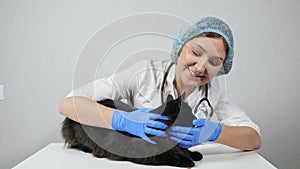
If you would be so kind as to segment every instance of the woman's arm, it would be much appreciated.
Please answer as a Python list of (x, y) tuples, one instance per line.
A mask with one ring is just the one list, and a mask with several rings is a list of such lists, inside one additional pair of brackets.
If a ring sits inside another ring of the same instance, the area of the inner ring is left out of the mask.
[(97, 103), (86, 97), (80, 96), (73, 96), (75, 97), (70, 97), (64, 98), (60, 104), (59, 108), (59, 112), (63, 115), (73, 120), (83, 124), (99, 127), (111, 129), (112, 123), (112, 116), (115, 110), (115, 109), (110, 108)]
[(261, 138), (259, 134), (253, 129), (251, 127), (243, 126), (230, 126), (222, 125), (222, 132), (220, 136), (216, 141), (218, 143), (224, 144), (232, 147), (247, 151), (248, 150), (255, 150), (260, 148), (261, 144)]
[(151, 140), (146, 134), (157, 135), (163, 135), (165, 130), (167, 126), (163, 122), (157, 121), (152, 120), (154, 119), (167, 120), (167, 117), (152, 113), (148, 112), (144, 109), (139, 109), (129, 113), (123, 111), (117, 110), (104, 106), (93, 101), (85, 97), (79, 96), (65, 98), (61, 103), (59, 107), (59, 112), (65, 116), (82, 124), (110, 129), (126, 132), (142, 138), (150, 143), (155, 144), (155, 141)]
[(148, 61), (141, 61), (132, 66), (113, 75), (107, 78), (98, 79), (80, 87), (76, 89), (69, 93), (67, 97), (63, 99), (59, 107), (59, 112), (63, 115), (73, 120), (83, 124), (99, 127), (112, 129), (112, 117), (115, 109), (110, 108), (97, 103), (93, 100), (115, 99), (118, 100), (122, 98), (128, 98), (139, 88), (139, 84), (146, 76), (142, 73), (137, 73), (137, 70), (141, 71), (141, 70), (145, 71), (148, 70), (149, 65)]

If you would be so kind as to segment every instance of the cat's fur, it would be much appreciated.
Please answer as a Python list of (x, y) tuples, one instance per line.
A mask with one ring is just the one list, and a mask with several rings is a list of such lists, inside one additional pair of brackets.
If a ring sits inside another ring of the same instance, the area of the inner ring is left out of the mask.
[[(70, 148), (75, 148), (92, 154), (96, 157), (122, 161), (130, 161), (136, 163), (150, 165), (166, 165), (182, 167), (194, 167), (194, 161), (198, 161), (202, 159), (202, 154), (198, 152), (192, 152), (187, 149), (181, 148), (167, 137), (156, 137), (148, 136), (158, 144), (151, 144), (139, 138), (127, 133), (96, 127), (84, 125), (76, 122), (68, 118), (66, 118), (63, 123), (62, 130), (62, 134)], [(181, 101), (181, 97), (175, 100), (169, 95), (166, 103), (156, 109), (150, 111), (170, 117), (169, 121), (162, 121), (169, 126), (175, 125), (186, 126), (191, 126), (194, 118), (190, 108), (187, 103)], [(105, 100), (98, 102), (99, 104), (129, 112), (137, 109), (119, 101)]]

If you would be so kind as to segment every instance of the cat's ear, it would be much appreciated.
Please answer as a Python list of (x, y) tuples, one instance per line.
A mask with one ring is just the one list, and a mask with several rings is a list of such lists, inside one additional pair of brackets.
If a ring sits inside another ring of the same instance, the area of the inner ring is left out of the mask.
[(179, 97), (183, 100), (184, 100), (186, 93), (185, 92)]
[(167, 102), (173, 101), (174, 99), (172, 95), (170, 93), (167, 98)]

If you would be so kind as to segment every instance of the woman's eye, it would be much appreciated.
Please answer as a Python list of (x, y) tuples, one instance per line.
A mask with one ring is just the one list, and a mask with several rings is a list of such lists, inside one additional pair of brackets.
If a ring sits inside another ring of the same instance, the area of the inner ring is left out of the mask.
[(213, 58), (215, 59), (210, 59), (209, 62), (212, 66), (218, 66), (222, 64), (222, 60), (217, 58)]
[(201, 52), (193, 51), (193, 54), (196, 56), (201, 56), (203, 54)]

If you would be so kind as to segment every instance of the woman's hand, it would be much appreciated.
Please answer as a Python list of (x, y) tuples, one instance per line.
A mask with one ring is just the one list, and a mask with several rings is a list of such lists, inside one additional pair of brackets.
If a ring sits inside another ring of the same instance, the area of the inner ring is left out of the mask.
[(194, 127), (184, 127), (178, 126), (172, 127), (171, 132), (169, 132), (170, 136), (171, 136), (170, 139), (178, 143), (180, 147), (185, 148), (189, 148), (193, 146), (198, 145), (204, 142), (210, 141), (214, 141), (218, 139), (222, 131), (222, 125), (219, 123), (212, 122), (206, 119), (199, 119), (193, 121)]
[(165, 116), (162, 116), (157, 114), (151, 113), (151, 109), (147, 108), (143, 108), (132, 112), (127, 112), (119, 110), (116, 110), (113, 115), (112, 120), (112, 129), (114, 130), (123, 131), (134, 135), (140, 137), (146, 141), (153, 144), (156, 144), (156, 142), (150, 139), (146, 134), (157, 136), (166, 136), (165, 130), (167, 129), (167, 125), (162, 122), (158, 121), (154, 121), (157, 119), (162, 120), (169, 120), (169, 118)]

